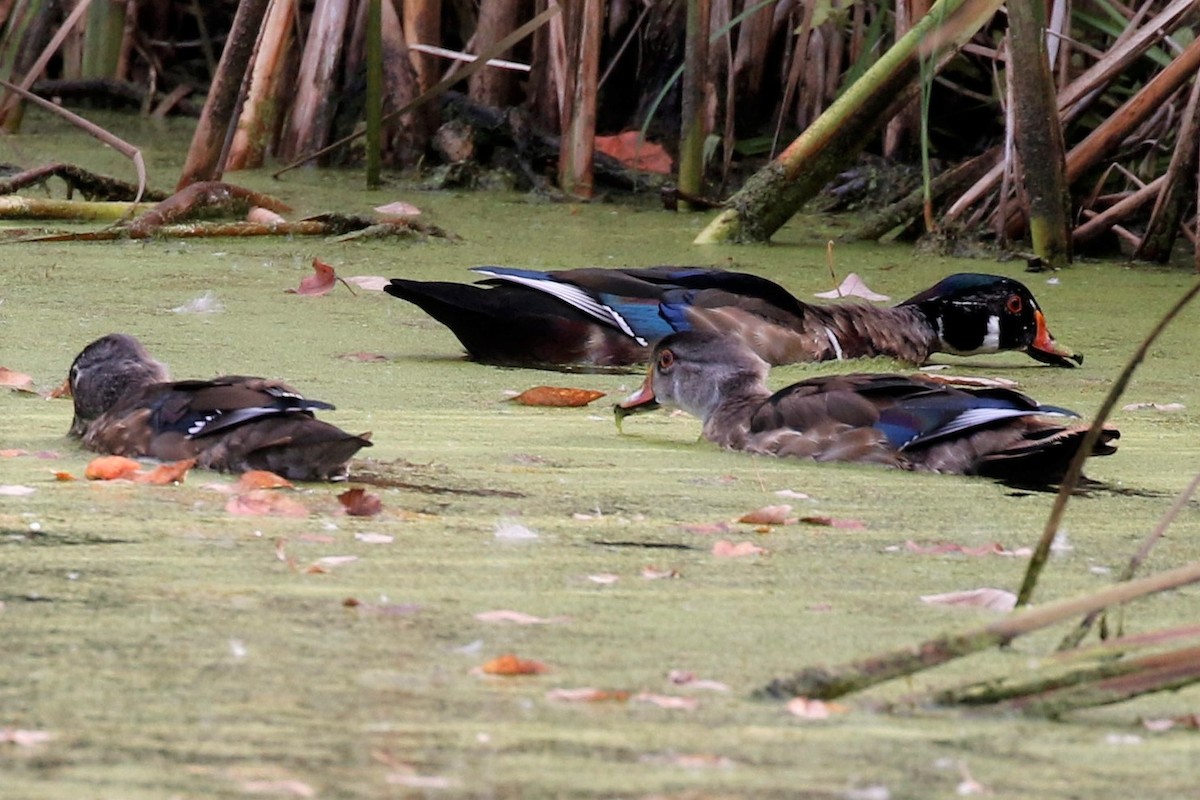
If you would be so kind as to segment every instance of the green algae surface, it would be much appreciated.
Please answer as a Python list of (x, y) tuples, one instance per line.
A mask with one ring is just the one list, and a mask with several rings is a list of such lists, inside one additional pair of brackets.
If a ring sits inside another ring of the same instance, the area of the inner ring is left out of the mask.
[[(54, 388), (83, 344), (112, 330), (134, 333), (181, 378), (240, 372), (280, 377), (339, 407), (328, 419), (376, 441), (353, 466), (385, 504), (379, 517), (340, 515), (334, 486), (302, 485), (293, 496), (312, 511), (306, 518), (236, 516), (225, 511), (233, 478), (195, 471), (179, 487), (56, 481), (55, 471), (81, 476), (90, 455), (66, 437), (71, 401), (0, 392), (0, 449), (27, 455), (0, 457), (0, 484), (35, 490), (0, 497), (0, 731), (48, 732), (42, 743), (0, 742), (1, 794), (11, 798), (438, 797), (953, 797), (967, 774), (997, 797), (1075, 798), (1189, 795), (1199, 779), (1193, 732), (1144, 732), (1137, 720), (1196, 711), (1197, 689), (1073, 715), (1063, 722), (941, 710), (879, 713), (879, 701), (1019, 669), (1054, 647), (1061, 629), (854, 697), (828, 721), (801, 720), (750, 694), (771, 679), (813, 663), (839, 663), (989, 620), (987, 612), (922, 605), (920, 595), (986, 586), (1016, 589), (1026, 564), (1021, 558), (910, 554), (906, 541), (1032, 546), (1053, 500), (981, 480), (748, 457), (698, 442), (698, 422), (666, 413), (629, 418), (619, 436), (608, 404), (640, 382), (639, 374), (566, 374), (489, 368), (464, 361), (456, 339), (417, 309), (380, 293), (339, 288), (322, 298), (289, 295), (317, 256), (343, 274), (469, 281), (468, 266), (493, 263), (543, 268), (694, 263), (746, 269), (777, 279), (803, 299), (828, 287), (824, 241), (839, 230), (838, 220), (795, 219), (769, 247), (695, 247), (689, 243), (706, 220), (641, 206), (548, 204), (527, 196), (424, 193), (402, 182), (369, 193), (355, 174), (309, 171), (275, 181), (258, 172), (230, 179), (280, 196), (302, 212), (352, 211), (406, 198), (462, 241), (235, 240), (90, 244), (5, 244), (0, 291), (0, 364), (32, 375), (39, 390)], [(1091, 412), (1140, 338), (1191, 280), (1184, 271), (1087, 262), (1055, 276), (1021, 274), (1016, 264), (929, 257), (902, 246), (838, 246), (838, 267), (899, 300), (953, 271), (996, 271), (1028, 282), (1059, 340), (1087, 355), (1082, 369), (1048, 369), (1021, 355), (938, 360), (957, 374), (1010, 376), (1040, 400)], [(1064, 524), (1068, 545), (1048, 565), (1034, 600), (1065, 597), (1106, 585), (1200, 463), (1200, 371), (1193, 356), (1200, 309), (1189, 309), (1152, 350), (1123, 401), (1183, 404), (1182, 411), (1119, 411), (1120, 452), (1088, 467), (1106, 488), (1071, 501)], [(122, 162), (31, 115), (4, 157), (30, 164), (66, 148), (95, 170), (122, 175)], [(1194, 621), (1200, 589), (1190, 587), (1131, 606), (1125, 620), (1132, 632)], [(807, 514), (862, 520), (861, 530), (787, 525), (764, 532), (731, 522), (746, 511), (782, 501)], [(535, 409), (506, 402), (509, 393), (542, 384), (598, 389), (610, 396), (584, 409)], [(1148, 571), (1200, 558), (1200, 520), (1193, 502), (1149, 558)], [(545, 674), (495, 678), (475, 669), (505, 652), (546, 663)], [(631, 693), (637, 699), (579, 704), (548, 698), (551, 689), (583, 687)], [(186, 128), (135, 124), (127, 136), (140, 144), (186, 142)], [(172, 183), (182, 154), (166, 146), (148, 153), (155, 183)], [(768, 554), (736, 560), (712, 556), (715, 539), (751, 540)], [(532, 625), (480, 622), (475, 614), (507, 609), (553, 621)], [(776, 385), (846, 367), (826, 364), (776, 369)], [(673, 669), (725, 684), (728, 692), (672, 682)], [(174, 311), (210, 291), (219, 311)], [(877, 359), (854, 369), (899, 371), (905, 366)], [(690, 698), (683, 708), (659, 707), (654, 698)]]

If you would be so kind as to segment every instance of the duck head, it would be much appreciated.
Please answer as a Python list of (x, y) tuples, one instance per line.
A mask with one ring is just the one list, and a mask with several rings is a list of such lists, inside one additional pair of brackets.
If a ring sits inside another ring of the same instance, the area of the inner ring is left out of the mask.
[(1028, 288), (1018, 281), (1002, 276), (967, 273), (960, 273), (949, 276), (930, 288), (904, 301), (900, 306), (915, 306), (926, 316), (939, 339), (942, 351), (960, 355), (997, 352), (1005, 350), (1022, 350), (1036, 360), (1056, 366), (1069, 367), (1083, 363), (1083, 357), (1060, 345), (1049, 332), (1043, 313)]
[(129, 390), (142, 386), (169, 380), (167, 369), (162, 363), (152, 358), (142, 344), (134, 337), (124, 334), (109, 334), (94, 341), (85, 347), (74, 360), (69, 372), (69, 382), (74, 401), (74, 416), (70, 430), (71, 435), (82, 436), (90, 422), (108, 410)]
[(658, 342), (652, 352), (648, 374), (641, 388), (613, 407), (619, 427), (625, 417), (667, 405), (677, 407), (706, 421), (720, 404), (734, 398), (762, 393), (769, 365), (734, 338), (710, 332), (689, 331), (669, 335)]

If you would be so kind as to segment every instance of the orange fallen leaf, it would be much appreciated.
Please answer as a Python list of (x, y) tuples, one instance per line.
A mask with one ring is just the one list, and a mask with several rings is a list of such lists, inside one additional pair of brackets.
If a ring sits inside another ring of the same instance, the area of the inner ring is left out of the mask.
[(314, 258), (312, 266), (315, 274), (302, 279), (297, 289), (286, 289), (284, 292), (308, 296), (321, 296), (333, 289), (337, 281), (337, 277), (334, 268), (318, 259)]
[(112, 480), (129, 478), (141, 471), (141, 466), (137, 461), (121, 456), (102, 456), (94, 459), (88, 464), (85, 470), (85, 477), (89, 480)]
[(71, 473), (66, 471), (54, 471), (53, 474), (56, 480), (63, 482), (74, 481), (78, 479)]
[(33, 380), (31, 376), (0, 366), (0, 386), (11, 388), (19, 391), (32, 392), (32, 384)]
[(255, 490), (230, 497), (225, 507), (226, 512), (236, 515), (261, 516), (305, 517), (309, 514), (308, 508), (292, 498), (266, 490)]
[(789, 516), (793, 510), (793, 506), (785, 504), (768, 505), (747, 513), (738, 519), (738, 522), (759, 525), (784, 525), (797, 522), (795, 518)]
[(363, 488), (357, 487), (346, 490), (337, 496), (346, 514), (354, 516), (373, 516), (382, 512), (382, 503), (379, 496), (367, 493)]
[(867, 526), (863, 521), (849, 518), (839, 518), (817, 515), (811, 515), (799, 518), (799, 522), (811, 525), (831, 527), (843, 529), (865, 529)]
[(522, 659), (513, 654), (505, 654), (486, 662), (477, 669), (484, 674), (509, 676), (542, 674), (549, 671), (549, 667), (540, 661)]
[(591, 687), (581, 687), (577, 688), (560, 688), (551, 690), (546, 693), (546, 699), (563, 702), (586, 702), (590, 703), (603, 702), (625, 702), (630, 698), (631, 692), (624, 690), (608, 690)]
[(73, 396), (70, 384), (69, 377), (52, 390), (45, 394), (46, 399), (50, 399), (69, 398)]
[(584, 406), (601, 397), (606, 396), (604, 392), (593, 390), (565, 387), (535, 386), (512, 398), (513, 402), (531, 406), (556, 407), (577, 407)]
[(265, 470), (251, 470), (241, 474), (236, 486), (236, 490), (245, 492), (258, 489), (293, 488), (293, 484), (284, 478), (272, 472)]
[(735, 544), (731, 541), (722, 539), (717, 541), (713, 546), (712, 551), (712, 555), (719, 557), (726, 557), (733, 558), (765, 554), (767, 550), (748, 541)]
[(624, 166), (641, 171), (667, 175), (671, 174), (673, 163), (671, 157), (661, 145), (646, 141), (637, 129), (610, 136), (596, 136), (594, 142), (595, 149), (620, 161)]
[(183, 482), (187, 472), (196, 465), (196, 459), (188, 459), (179, 461), (161, 464), (148, 472), (134, 474), (132, 478), (134, 482), (152, 485), (166, 485)]

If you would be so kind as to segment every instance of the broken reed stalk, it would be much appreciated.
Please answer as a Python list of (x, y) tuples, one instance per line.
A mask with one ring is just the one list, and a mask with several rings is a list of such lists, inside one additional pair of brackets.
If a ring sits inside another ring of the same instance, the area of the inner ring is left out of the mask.
[(60, 116), (127, 157), (133, 162), (138, 178), (138, 188), (134, 203), (140, 200), (145, 191), (146, 183), (146, 169), (144, 160), (140, 150), (108, 131), (77, 114), (54, 104), (16, 85), (4, 80), (0, 80), (0, 85), (48, 111)]
[[(1162, 538), (1166, 530), (1182, 510), (1200, 485), (1200, 473), (1198, 473), (1178, 496), (1147, 537), (1116, 580), (1122, 582), (1130, 580), (1144, 561), (1155, 544)], [(1076, 629), (1063, 638), (1058, 647), (1060, 651), (1076, 648), (1083, 639), (1090, 631), (1096, 620), (1103, 612), (1092, 612), (1085, 616)]]
[(1166, 313), (1139, 346), (1115, 380), (1096, 415), (1076, 454), (1066, 472), (1040, 539), (1034, 551), (1024, 577), (1016, 602), (1018, 608), (1029, 603), (1038, 578), (1048, 558), (1051, 546), (1059, 528), (1066, 504), (1081, 479), (1083, 465), (1097, 442), (1105, 422), (1152, 344), (1181, 311), (1200, 293), (1200, 281), (1196, 282)]
[(368, 0), (366, 34), (366, 99), (366, 182), (368, 190), (378, 188), (381, 184), (383, 80), (382, 27), (382, 9), (381, 0)]
[(992, 647), (1006, 644), (1020, 636), (1089, 612), (1200, 581), (1200, 562), (1193, 562), (1184, 566), (1086, 595), (1016, 612), (996, 622), (961, 633), (941, 636), (916, 645), (833, 668), (809, 667), (787, 678), (776, 679), (758, 692), (775, 699), (799, 696), (828, 699), (859, 691), (892, 679), (912, 674)]
[[(560, 7), (556, 5), (548, 8), (478, 55), (476, 60), (466, 64), (437, 83), (411, 101), (383, 116), (382, 121), (386, 123), (423, 105), (460, 81), (469, 77), (479, 70), (486, 68), (488, 61), (500, 55), (535, 31), (561, 11)], [(317, 150), (300, 156), (290, 163), (271, 174), (273, 178), (278, 178), (283, 174), (355, 140), (364, 135), (364, 131), (356, 131)]]

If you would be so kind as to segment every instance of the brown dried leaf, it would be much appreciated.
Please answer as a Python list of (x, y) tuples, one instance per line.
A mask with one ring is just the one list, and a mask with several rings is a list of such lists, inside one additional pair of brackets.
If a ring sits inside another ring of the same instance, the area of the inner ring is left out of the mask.
[(70, 384), (69, 377), (56, 387), (44, 395), (46, 399), (52, 399), (69, 398), (73, 396)]
[(614, 135), (594, 137), (594, 146), (597, 151), (613, 157), (630, 169), (646, 172), (668, 175), (672, 173), (672, 158), (662, 145), (645, 140), (640, 130), (630, 130)]
[(740, 517), (737, 521), (741, 523), (760, 525), (779, 525), (794, 524), (797, 520), (790, 516), (794, 506), (784, 504), (763, 506)]
[(850, 518), (837, 518), (820, 515), (811, 515), (799, 518), (799, 522), (811, 525), (831, 527), (843, 529), (865, 529), (867, 526), (863, 521)]
[(601, 397), (606, 396), (604, 392), (593, 390), (565, 387), (537, 386), (526, 390), (512, 399), (512, 402), (530, 406), (557, 407), (579, 407), (584, 406)]
[(230, 497), (225, 507), (226, 512), (235, 515), (260, 516), (305, 517), (309, 515), (308, 508), (290, 497), (267, 490), (255, 490)]
[(379, 496), (368, 493), (361, 486), (347, 490), (338, 495), (338, 500), (346, 514), (354, 516), (373, 516), (382, 512), (382, 502)]
[(1015, 550), (1009, 550), (997, 542), (972, 547), (950, 542), (937, 542), (927, 545), (923, 545), (908, 539), (905, 544), (905, 549), (909, 552), (922, 555), (933, 555), (953, 553), (957, 553), (968, 556), (984, 556), (988, 555), (1013, 556), (1030, 556), (1032, 551), (1028, 548), (1019, 548)]
[(0, 366), (0, 387), (7, 387), (18, 391), (27, 392), (33, 392), (32, 384), (33, 380), (31, 376), (2, 366)]
[(85, 470), (85, 477), (89, 480), (112, 480), (130, 478), (141, 471), (141, 466), (137, 461), (121, 456), (102, 456), (94, 459), (88, 464)]
[(1004, 612), (1014, 610), (1016, 601), (1016, 595), (1009, 591), (986, 587), (977, 589), (921, 596), (921, 601), (928, 604), (975, 607)]
[(187, 473), (196, 463), (196, 459), (187, 459), (179, 461), (161, 464), (148, 472), (140, 472), (132, 476), (132, 480), (137, 483), (153, 485), (167, 485), (183, 482)]
[(284, 292), (308, 296), (321, 296), (332, 290), (336, 284), (337, 278), (334, 268), (318, 259), (314, 258), (312, 266), (315, 274), (302, 279), (297, 289), (286, 289)]
[(713, 546), (712, 551), (712, 555), (719, 557), (734, 558), (765, 554), (767, 550), (756, 545), (749, 541), (745, 541), (735, 544), (731, 541), (722, 539), (717, 541)]
[(477, 668), (483, 674), (508, 676), (544, 674), (550, 670), (546, 664), (538, 661), (522, 659), (513, 654), (505, 654), (489, 661)]

